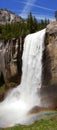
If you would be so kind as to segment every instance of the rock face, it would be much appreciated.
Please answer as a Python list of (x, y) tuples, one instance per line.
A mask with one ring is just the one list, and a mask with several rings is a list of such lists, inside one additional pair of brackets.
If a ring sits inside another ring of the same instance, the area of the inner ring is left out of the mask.
[(46, 86), (57, 86), (57, 22), (52, 22), (54, 23), (50, 23), (47, 27), (46, 29), (45, 42), (45, 47), (43, 55), (43, 77), (42, 75), (43, 79), (43, 85)]
[[(24, 38), (20, 37), (21, 38), (17, 39), (14, 38), (5, 42), (6, 41), (0, 41), (0, 81), (4, 82), (2, 83), (6, 82), (7, 83), (9, 81), (17, 82), (20, 83), (22, 71), (22, 56), (23, 48)], [(46, 29), (45, 42), (45, 48), (43, 54), (42, 62), (43, 66), (42, 79), (42, 86), (57, 86), (57, 22), (52, 22), (54, 23), (50, 23), (47, 27)]]
[(0, 24), (2, 24), (11, 23), (12, 21), (12, 23), (17, 22), (17, 23), (25, 21), (21, 18), (21, 17), (15, 14), (10, 11), (2, 9), (0, 9)]
[(0, 82), (3, 81), (6, 83), (9, 81), (14, 81), (15, 83), (15, 81), (19, 83), (20, 83), (22, 71), (21, 72), (22, 64), (22, 59), (23, 45), (24, 41), (22, 40), (25, 39), (21, 37), (18, 39), (14, 39), (16, 38), (6, 41), (7, 42), (3, 41), (0, 41), (0, 79), (1, 81)]

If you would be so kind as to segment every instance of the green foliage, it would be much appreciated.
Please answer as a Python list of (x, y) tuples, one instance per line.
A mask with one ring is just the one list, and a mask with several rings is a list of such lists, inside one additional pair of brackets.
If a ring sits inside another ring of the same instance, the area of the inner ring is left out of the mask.
[(5, 91), (5, 84), (1, 86), (0, 89), (0, 94), (3, 94)]
[(5, 84), (5, 89), (10, 89), (18, 85), (15, 84), (17, 83), (12, 82), (8, 82), (10, 83)]
[(22, 35), (26, 35), (26, 24), (24, 23), (10, 23), (12, 24), (0, 25), (0, 40), (5, 39), (3, 40), (7, 40), (15, 37), (16, 38), (17, 38)]
[(10, 89), (16, 86), (16, 83), (12, 82), (6, 84), (4, 84), (1, 86), (0, 87), (0, 94), (2, 94), (6, 92), (6, 90)]
[(31, 12), (28, 16), (27, 20), (21, 23), (14, 23), (3, 25), (0, 24), (0, 40), (7, 40), (13, 38), (17, 38), (21, 36), (24, 36), (24, 38), (27, 34), (32, 33), (33, 33), (42, 29), (46, 27), (46, 26), (49, 22), (49, 20), (44, 19), (46, 20), (41, 20), (41, 21), (39, 24), (37, 20), (34, 16), (33, 17)]
[(37, 31), (38, 25), (36, 18), (32, 16), (32, 14), (31, 12), (28, 16), (27, 21), (27, 27), (29, 31), (29, 33), (33, 33), (33, 32)]
[(46, 25), (50, 23), (49, 19), (42, 20), (38, 23), (37, 19), (31, 15), (33, 14), (31, 12), (28, 16), (27, 21), (27, 27), (29, 31), (29, 33), (33, 33), (42, 29), (46, 28)]
[(42, 30), (42, 29), (46, 28), (46, 26), (50, 23), (49, 19), (44, 19), (46, 20), (41, 20), (41, 21), (38, 25), (38, 30)]
[[(17, 126), (10, 128), (6, 128), (3, 130), (57, 130), (57, 116), (55, 116), (57, 115), (53, 116), (49, 119), (42, 119), (38, 121), (31, 125), (26, 126), (22, 125), (24, 126), (19, 125), (21, 126)], [(0, 130), (2, 130), (1, 128)]]

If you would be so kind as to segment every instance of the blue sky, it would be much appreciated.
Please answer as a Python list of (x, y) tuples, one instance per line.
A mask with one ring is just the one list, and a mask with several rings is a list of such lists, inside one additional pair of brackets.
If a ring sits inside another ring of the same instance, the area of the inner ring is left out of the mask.
[(10, 10), (19, 15), (23, 17), (24, 18), (26, 18), (31, 11), (33, 15), (34, 16), (38, 19), (42, 19), (49, 18), (51, 20), (55, 19), (54, 18), (54, 13), (56, 9), (57, 11), (57, 0), (0, 0), (0, 8), (4, 8)]

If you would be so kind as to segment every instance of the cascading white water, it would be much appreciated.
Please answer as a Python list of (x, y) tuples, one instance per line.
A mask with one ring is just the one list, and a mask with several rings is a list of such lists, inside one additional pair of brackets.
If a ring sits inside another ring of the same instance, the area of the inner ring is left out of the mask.
[(2, 103), (0, 103), (0, 127), (3, 127), (12, 126), (16, 124), (24, 124), (24, 121), (25, 123), (27, 119), (28, 121), (28, 114), (27, 114), (31, 109), (32, 108), (35, 106), (41, 106), (41, 101), (40, 97), (37, 93), (38, 89), (42, 88), (41, 87), (41, 83), (42, 67), (42, 54), (44, 47), (44, 43), (45, 29), (43, 30), (33, 34), (29, 34), (25, 39), (24, 47), (23, 58), (22, 56), (23, 61), (23, 65), (22, 72), (23, 72), (22, 77), (21, 84), (14, 89), (10, 92)]

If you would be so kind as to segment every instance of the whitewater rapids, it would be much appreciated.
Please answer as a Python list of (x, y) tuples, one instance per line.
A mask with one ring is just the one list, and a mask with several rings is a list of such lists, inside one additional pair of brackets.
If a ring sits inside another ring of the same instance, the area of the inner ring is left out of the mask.
[[(42, 82), (41, 84), (42, 68), (42, 56), (44, 48), (44, 42), (45, 32), (45, 28), (44, 30), (31, 34), (28, 35), (25, 39), (24, 45), (24, 49), (22, 59), (23, 63), (22, 72), (22, 77), (21, 84), (11, 91), (4, 100), (4, 101), (0, 103), (0, 127), (3, 128), (16, 125), (17, 124), (25, 124), (29, 122), (32, 122), (28, 120), (30, 120), (30, 118), (28, 115), (28, 113), (33, 107), (38, 106), (42, 107), (41, 106), (41, 99), (39, 94), (38, 93), (38, 92), (41, 87)], [(35, 118), (34, 116), (33, 118)], [(31, 120), (33, 120), (32, 118)]]

